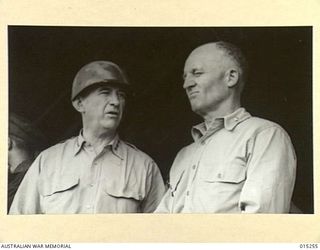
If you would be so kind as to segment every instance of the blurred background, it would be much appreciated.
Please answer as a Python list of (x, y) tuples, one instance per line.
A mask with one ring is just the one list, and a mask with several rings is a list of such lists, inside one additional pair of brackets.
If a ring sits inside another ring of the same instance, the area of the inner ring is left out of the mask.
[(150, 155), (157, 162), (165, 180), (175, 156), (182, 147), (192, 142), (190, 127), (202, 121), (191, 110), (183, 88), (182, 74), (185, 59), (194, 48), (204, 43), (221, 40), (231, 42), (242, 48), (250, 64), (249, 79), (243, 94), (242, 104), (252, 115), (268, 119), (278, 123), (290, 134), (298, 159), (297, 178), (293, 198), (293, 202), (305, 213), (314, 213), (313, 200), (312, 82), (312, 27), (155, 27), (78, 27), (8, 26), (9, 66), (9, 110), (25, 117), (34, 122), (46, 136), (48, 146), (78, 134), (81, 127), (80, 115), (73, 109), (70, 99), (72, 82), (75, 75), (82, 66), (94, 60), (110, 60), (120, 65), (127, 73), (133, 85), (134, 93), (127, 101), (126, 114), (120, 129), (121, 138), (133, 144)]

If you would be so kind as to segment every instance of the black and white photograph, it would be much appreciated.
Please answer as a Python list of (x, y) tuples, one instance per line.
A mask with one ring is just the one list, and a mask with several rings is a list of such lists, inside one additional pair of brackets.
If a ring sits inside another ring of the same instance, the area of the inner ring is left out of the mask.
[(313, 135), (313, 72), (312, 68), (313, 50), (313, 26), (185, 27), (124, 27), (8, 25), (8, 160), (7, 215), (54, 214), (116, 214), (120, 213), (191, 214), (314, 214)]
[(273, 248), (280, 244), (283, 249), (319, 248), (319, 130), (319, 52), (320, 28), (319, 5), (317, 0), (295, 1), (278, 0), (269, 2), (253, 0), (238, 1), (178, 0), (148, 1), (54, 0), (2, 0), (0, 4), (0, 44), (2, 53), (0, 65), (1, 87), (1, 153), (2, 166), (0, 200), (0, 247), (7, 249), (42, 248), (94, 249), (119, 248), (159, 248), (240, 249)]

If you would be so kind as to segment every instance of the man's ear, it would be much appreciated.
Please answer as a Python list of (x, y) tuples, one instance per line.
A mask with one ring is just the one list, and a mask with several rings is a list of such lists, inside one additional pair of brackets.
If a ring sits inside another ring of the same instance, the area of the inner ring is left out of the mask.
[(73, 107), (79, 112), (82, 113), (84, 112), (84, 108), (83, 101), (81, 97), (79, 97), (74, 100), (72, 102)]
[(230, 88), (234, 87), (238, 84), (240, 76), (239, 71), (239, 70), (235, 68), (233, 68), (229, 69), (226, 73), (227, 81), (227, 86)]

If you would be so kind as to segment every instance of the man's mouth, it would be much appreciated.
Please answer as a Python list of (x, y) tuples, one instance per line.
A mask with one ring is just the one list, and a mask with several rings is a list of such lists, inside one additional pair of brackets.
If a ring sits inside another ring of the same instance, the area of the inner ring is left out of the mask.
[(196, 91), (191, 91), (193, 92), (189, 92), (188, 95), (189, 99), (193, 98), (200, 92)]
[(106, 115), (110, 117), (118, 117), (119, 116), (119, 112), (117, 111), (110, 111), (106, 112)]

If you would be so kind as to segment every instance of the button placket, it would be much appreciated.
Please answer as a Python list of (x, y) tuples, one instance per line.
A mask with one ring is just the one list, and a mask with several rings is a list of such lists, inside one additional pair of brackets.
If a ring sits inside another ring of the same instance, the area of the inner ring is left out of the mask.
[(93, 211), (95, 209), (96, 197), (97, 199), (96, 194), (99, 187), (99, 183), (97, 183), (98, 175), (99, 177), (100, 168), (100, 164), (99, 155), (95, 157), (94, 157), (92, 162), (91, 167), (89, 170), (88, 182), (88, 189), (90, 196), (89, 203), (86, 207), (87, 210)]
[(203, 140), (197, 145), (199, 145), (195, 156), (193, 160), (193, 165), (192, 163), (191, 168), (192, 170), (188, 181), (186, 197), (187, 199), (190, 198), (190, 195), (192, 188), (191, 188), (193, 183), (196, 178), (197, 173), (199, 168), (199, 165), (201, 161), (203, 154), (207, 148), (206, 146), (208, 145), (208, 140), (210, 140), (213, 138), (212, 137), (208, 138), (205, 138), (205, 140)]
[(190, 192), (192, 191), (190, 191), (192, 188), (193, 182), (195, 178), (197, 170), (197, 164), (193, 163), (195, 164), (192, 164), (192, 165), (189, 177), (187, 188), (186, 197), (187, 199), (190, 198)]

